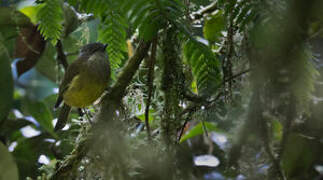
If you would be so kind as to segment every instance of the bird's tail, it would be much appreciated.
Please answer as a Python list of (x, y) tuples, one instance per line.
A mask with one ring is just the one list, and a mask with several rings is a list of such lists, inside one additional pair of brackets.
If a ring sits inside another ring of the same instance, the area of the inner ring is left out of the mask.
[(61, 109), (59, 113), (58, 119), (56, 124), (54, 130), (57, 131), (61, 129), (65, 126), (68, 119), (68, 116), (71, 110), (71, 107), (68, 105), (64, 103), (62, 108)]

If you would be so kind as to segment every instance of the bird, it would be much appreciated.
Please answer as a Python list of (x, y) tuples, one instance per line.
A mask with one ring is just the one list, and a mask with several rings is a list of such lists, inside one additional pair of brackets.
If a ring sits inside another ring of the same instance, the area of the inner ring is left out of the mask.
[(78, 58), (72, 63), (67, 68), (59, 87), (58, 97), (55, 104), (54, 108), (57, 108), (63, 103), (58, 116), (57, 122), (53, 131), (57, 131), (61, 129), (65, 126), (70, 112), (72, 107), (83, 108), (88, 106), (92, 104), (102, 95), (104, 91), (108, 86), (110, 79), (110, 64), (108, 55), (106, 51), (107, 44), (97, 43), (98, 42), (84, 45), (81, 49)]

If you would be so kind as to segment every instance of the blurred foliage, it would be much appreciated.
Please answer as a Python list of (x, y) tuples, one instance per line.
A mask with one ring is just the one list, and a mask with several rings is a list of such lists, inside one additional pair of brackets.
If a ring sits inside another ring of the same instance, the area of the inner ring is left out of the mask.
[[(279, 170), (287, 180), (320, 179), (323, 175), (319, 169), (323, 167), (322, 143), (323, 75), (322, 2), (315, 0), (307, 2), (313, 6), (299, 6), (288, 1), (254, 0), (227, 1), (191, 0), (141, 0), (131, 1), (97, 0), (93, 1), (81, 0), (17, 0), (0, 2), (0, 179), (50, 178), (60, 166), (79, 154), (74, 148), (84, 146), (84, 138), (94, 123), (92, 121), (99, 110), (98, 103), (84, 109), (85, 115), (80, 116), (77, 109), (72, 109), (67, 126), (60, 132), (52, 131), (58, 114), (53, 107), (57, 97), (58, 87), (65, 71), (57, 60), (57, 42), (62, 43), (64, 54), (69, 64), (76, 59), (82, 46), (92, 42), (108, 43), (107, 51), (112, 68), (113, 85), (128, 60), (141, 39), (156, 43), (156, 50), (150, 49), (124, 94), (123, 101), (118, 109), (115, 124), (93, 138), (100, 141), (87, 147), (92, 150), (74, 164), (77, 169), (69, 179), (221, 179), (280, 179)], [(221, 162), (215, 165), (211, 159), (205, 158), (202, 167), (195, 162), (196, 157), (207, 153)], [(168, 127), (174, 127), (172, 136), (173, 142), (167, 144), (161, 135)], [(148, 81), (151, 69), (154, 73), (151, 85)], [(151, 135), (147, 134), (147, 119)], [(152, 96), (148, 103), (149, 91)], [(123, 128), (117, 129), (118, 122)], [(147, 103), (151, 105), (146, 112)]]
[(9, 55), (6, 48), (3, 43), (2, 34), (0, 34), (0, 60), (1, 58), (0, 65), (0, 86), (1, 90), (0, 101), (2, 102), (0, 105), (0, 122), (2, 122), (4, 118), (5, 119), (9, 112), (12, 106), (13, 98), (13, 80), (12, 75), (10, 69), (10, 60)]
[(222, 32), (225, 28), (226, 22), (222, 11), (217, 11), (217, 12), (206, 18), (205, 23), (203, 27), (203, 34), (205, 38), (206, 39), (211, 43), (213, 43), (217, 41), (219, 41), (219, 39), (222, 35)]
[(1, 156), (0, 165), (0, 169), (2, 173), (0, 175), (0, 179), (7, 179), (14, 180), (18, 180), (18, 170), (16, 164), (13, 159), (12, 154), (9, 153), (7, 147), (1, 143), (0, 144), (0, 150)]

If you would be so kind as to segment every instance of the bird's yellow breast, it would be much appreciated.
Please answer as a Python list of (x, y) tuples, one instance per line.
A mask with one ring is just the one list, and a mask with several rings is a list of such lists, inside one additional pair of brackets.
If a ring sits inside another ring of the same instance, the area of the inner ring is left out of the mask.
[(107, 85), (106, 83), (100, 80), (97, 80), (93, 78), (86, 73), (80, 73), (80, 74), (74, 77), (67, 90), (64, 92), (63, 97), (65, 103), (69, 105), (74, 107), (78, 107), (82, 108), (90, 105), (100, 97), (105, 89)]

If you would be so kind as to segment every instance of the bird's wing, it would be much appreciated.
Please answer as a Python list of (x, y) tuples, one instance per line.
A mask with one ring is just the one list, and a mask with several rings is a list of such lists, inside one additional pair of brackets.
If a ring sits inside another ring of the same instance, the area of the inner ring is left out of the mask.
[(60, 105), (63, 100), (63, 95), (64, 93), (68, 88), (74, 77), (76, 77), (80, 72), (84, 62), (87, 60), (81, 58), (86, 58), (88, 57), (81, 56), (76, 60), (68, 67), (66, 72), (65, 73), (62, 81), (59, 87), (59, 95), (55, 104), (55, 108), (56, 108)]

